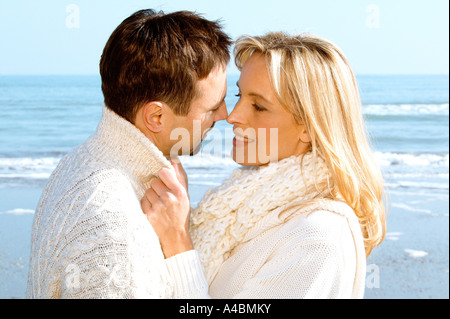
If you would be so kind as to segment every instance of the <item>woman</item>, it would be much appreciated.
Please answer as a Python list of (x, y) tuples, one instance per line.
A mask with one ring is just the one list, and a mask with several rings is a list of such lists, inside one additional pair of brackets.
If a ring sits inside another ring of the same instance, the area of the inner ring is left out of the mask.
[(242, 71), (238, 83), (240, 99), (227, 120), (232, 125), (236, 136), (233, 142), (233, 159), (244, 166), (236, 170), (219, 188), (208, 191), (191, 216), (190, 227), (192, 242), (187, 233), (187, 221), (188, 211), (186, 193), (173, 192), (168, 171), (161, 172), (161, 180), (155, 181), (142, 202), (143, 209), (159, 236), (163, 251), (180, 252), (195, 247), (199, 254), (209, 285), (209, 295), (214, 298), (362, 298), (365, 284), (365, 260), (375, 246), (380, 245), (385, 233), (385, 213), (383, 203), (383, 182), (379, 167), (375, 163), (365, 132), (356, 80), (347, 60), (336, 46), (327, 41), (311, 35), (290, 36), (280, 33), (271, 33), (261, 37), (242, 36), (235, 45), (236, 66)]

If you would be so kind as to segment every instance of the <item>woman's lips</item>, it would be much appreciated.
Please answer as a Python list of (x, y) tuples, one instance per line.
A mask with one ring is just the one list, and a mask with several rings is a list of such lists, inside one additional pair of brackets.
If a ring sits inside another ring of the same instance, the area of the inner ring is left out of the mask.
[(254, 141), (253, 139), (249, 139), (247, 136), (243, 136), (236, 134), (235, 133), (235, 137), (233, 139), (233, 145), (236, 146), (244, 146), (248, 144), (248, 143), (252, 143)]

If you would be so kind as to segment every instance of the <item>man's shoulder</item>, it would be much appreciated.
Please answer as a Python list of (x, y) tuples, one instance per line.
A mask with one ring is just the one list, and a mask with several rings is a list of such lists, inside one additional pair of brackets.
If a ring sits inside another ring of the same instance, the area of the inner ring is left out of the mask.
[(80, 190), (85, 187), (92, 188), (100, 187), (108, 184), (115, 185), (115, 189), (121, 185), (129, 185), (130, 181), (126, 174), (121, 169), (101, 160), (101, 158), (92, 155), (85, 149), (84, 144), (80, 146), (75, 148), (65, 156), (61, 160), (51, 176), (50, 179), (49, 185), (56, 182), (61, 182), (62, 184), (59, 188), (73, 187), (75, 189)]
[(76, 215), (82, 212), (94, 214), (98, 209), (113, 209), (116, 211), (121, 207), (123, 207), (123, 203), (138, 202), (133, 186), (132, 182), (128, 176), (118, 168), (99, 161), (96, 157), (90, 156), (80, 146), (68, 154), (62, 159), (55, 170), (52, 174), (47, 185), (42, 194), (36, 213), (46, 215), (57, 215), (60, 213), (69, 215)]
[(44, 232), (50, 228), (58, 229), (59, 234), (67, 237), (80, 236), (88, 229), (102, 229), (102, 234), (123, 234), (113, 225), (119, 225), (119, 230), (124, 225), (129, 224), (135, 213), (140, 207), (140, 203), (133, 188), (132, 183), (126, 175), (118, 169), (98, 162), (95, 158), (81, 157), (73, 152), (63, 159), (43, 192), (35, 213), (34, 230), (39, 233)]

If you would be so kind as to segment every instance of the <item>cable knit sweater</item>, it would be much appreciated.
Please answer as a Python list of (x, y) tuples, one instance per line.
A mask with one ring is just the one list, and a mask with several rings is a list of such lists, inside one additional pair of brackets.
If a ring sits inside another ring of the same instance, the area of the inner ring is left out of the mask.
[(159, 150), (133, 125), (105, 107), (96, 133), (65, 157), (61, 161), (51, 176), (36, 210), (33, 226), (27, 296), (31, 298), (187, 298), (202, 297), (207, 291), (207, 285), (197, 253), (193, 250), (165, 260), (157, 236), (141, 209), (140, 200), (159, 169), (170, 164)]

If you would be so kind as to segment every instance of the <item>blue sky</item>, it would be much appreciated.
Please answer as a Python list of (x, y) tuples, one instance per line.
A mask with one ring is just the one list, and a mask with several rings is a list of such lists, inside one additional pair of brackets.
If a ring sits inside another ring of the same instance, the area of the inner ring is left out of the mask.
[[(221, 19), (226, 32), (235, 38), (243, 34), (258, 35), (270, 31), (286, 31), (290, 33), (309, 32), (326, 38), (337, 44), (345, 53), (357, 74), (449, 74), (449, 0), (443, 0), (261, 0), (193, 0), (159, 1), (137, 0), (20, 0), (12, 1), (0, 0), (0, 74), (98, 74), (98, 63), (103, 48), (110, 34), (123, 19), (139, 9), (150, 8), (167, 11), (189, 10), (204, 14), (207, 19)], [(238, 72), (231, 63), (229, 73)]]

